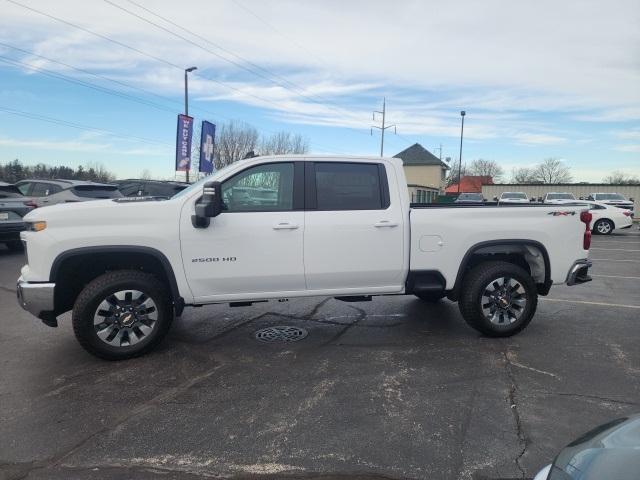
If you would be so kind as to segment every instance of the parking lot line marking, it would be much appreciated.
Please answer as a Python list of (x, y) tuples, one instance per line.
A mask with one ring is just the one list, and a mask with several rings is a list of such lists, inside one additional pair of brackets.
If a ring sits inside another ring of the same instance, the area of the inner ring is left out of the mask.
[(640, 280), (640, 277), (634, 276), (625, 276), (607, 275), (603, 275), (591, 274), (592, 277), (614, 278), (627, 279), (636, 279)]
[(633, 252), (640, 252), (640, 249), (628, 249), (608, 248), (600, 248), (596, 247), (594, 248), (589, 249), (592, 250), (597, 250), (614, 251)]
[(636, 305), (617, 304), (602, 302), (583, 301), (577, 300), (559, 299), (543, 298), (544, 301), (554, 302), (571, 303), (583, 304), (600, 306), (619, 307), (623, 308), (640, 309), (640, 306)]
[(619, 262), (623, 262), (640, 263), (640, 260), (636, 260), (618, 259), (613, 259), (601, 258), (597, 259), (595, 258), (590, 259), (593, 261), (606, 261)]

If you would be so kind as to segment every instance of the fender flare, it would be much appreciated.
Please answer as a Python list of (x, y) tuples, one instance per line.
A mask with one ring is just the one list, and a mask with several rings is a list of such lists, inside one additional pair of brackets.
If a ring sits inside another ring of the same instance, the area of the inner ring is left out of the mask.
[(455, 283), (452, 292), (457, 295), (461, 286), (464, 273), (467, 265), (472, 255), (479, 250), (486, 247), (505, 245), (522, 245), (531, 246), (538, 249), (542, 253), (545, 269), (545, 279), (544, 283), (539, 289), (539, 293), (543, 295), (547, 294), (552, 284), (551, 277), (551, 270), (549, 256), (547, 249), (543, 244), (535, 240), (525, 239), (503, 239), (499, 240), (493, 240), (480, 242), (475, 244), (467, 250), (460, 264), (456, 277)]
[(152, 256), (159, 261), (168, 280), (169, 286), (177, 316), (181, 315), (185, 304), (184, 300), (180, 295), (174, 271), (170, 262), (162, 252), (154, 248), (134, 245), (109, 245), (105, 246), (97, 246), (83, 247), (71, 249), (61, 253), (54, 259), (50, 272), (49, 281), (54, 283), (61, 267), (65, 261), (71, 258), (79, 256), (88, 255), (118, 253), (138, 253)]

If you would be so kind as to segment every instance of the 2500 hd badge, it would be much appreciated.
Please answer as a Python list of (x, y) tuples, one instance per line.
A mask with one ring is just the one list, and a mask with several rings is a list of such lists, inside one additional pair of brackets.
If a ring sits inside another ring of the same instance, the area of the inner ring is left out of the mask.
[(214, 262), (234, 262), (238, 259), (235, 257), (201, 257), (197, 258), (192, 258), (192, 263), (196, 263), (207, 262), (205, 263)]

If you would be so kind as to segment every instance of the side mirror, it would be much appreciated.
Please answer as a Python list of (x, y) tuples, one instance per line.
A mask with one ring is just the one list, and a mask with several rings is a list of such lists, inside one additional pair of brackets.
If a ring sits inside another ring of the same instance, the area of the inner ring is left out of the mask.
[(219, 215), (223, 210), (222, 192), (221, 183), (217, 181), (213, 181), (204, 183), (202, 196), (197, 202), (195, 206), (195, 214), (192, 218), (192, 223), (195, 228), (205, 228), (209, 226), (210, 218), (213, 218)]
[(635, 201), (633, 197), (631, 197), (630, 196), (629, 201), (634, 202), (635, 202)]

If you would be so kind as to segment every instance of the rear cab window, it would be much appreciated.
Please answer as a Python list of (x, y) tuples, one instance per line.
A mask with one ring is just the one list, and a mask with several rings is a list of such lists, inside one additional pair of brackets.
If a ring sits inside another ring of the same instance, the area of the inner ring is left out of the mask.
[(311, 173), (307, 173), (307, 197), (306, 208), (313, 210), (382, 210), (390, 206), (388, 184), (384, 165), (372, 163), (340, 162), (315, 162), (311, 167)]

